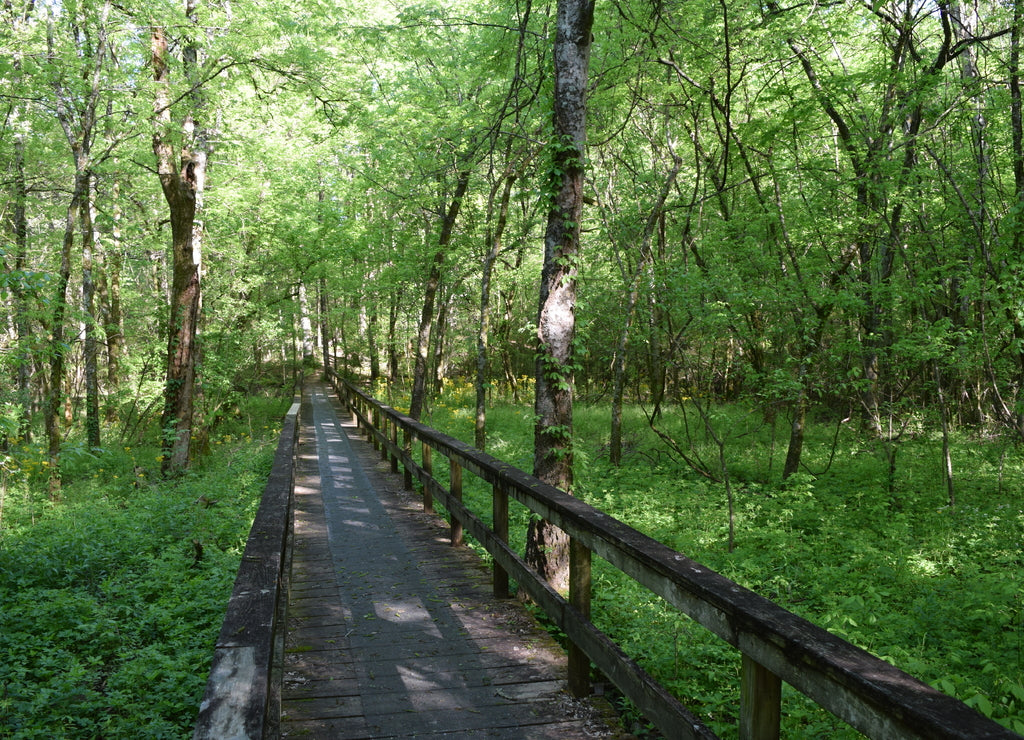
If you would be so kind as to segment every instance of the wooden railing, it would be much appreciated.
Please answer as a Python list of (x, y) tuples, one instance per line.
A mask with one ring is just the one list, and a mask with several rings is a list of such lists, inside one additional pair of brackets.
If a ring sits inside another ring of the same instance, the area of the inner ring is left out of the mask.
[[(575, 498), (453, 438), (424, 425), (375, 400), (351, 384), (334, 378), (335, 387), (360, 427), (397, 473), (401, 465), (407, 489), (419, 480), (427, 510), (438, 499), (450, 514), (452, 544), (458, 544), (467, 530), (493, 557), (495, 596), (508, 597), (510, 576), (530, 595), (572, 642), (569, 664), (571, 690), (578, 695), (589, 692), (590, 660), (668, 738), (714, 738), (715, 734), (644, 671), (589, 620), (591, 553), (598, 555), (739, 650), (742, 655), (739, 717), (741, 740), (773, 740), (780, 737), (782, 680), (870, 738), (915, 738), (929, 740), (1021, 737), (919, 680)], [(571, 587), (568, 601), (548, 587), (508, 545), (509, 496), (571, 535)], [(462, 503), (462, 471), (468, 471), (492, 485), (492, 527)], [(447, 486), (433, 477), (433, 453), (445, 456), (450, 462)], [(413, 459), (413, 442), (421, 444), (420, 462)]]
[(272, 468), (248, 538), (220, 634), (216, 644), (211, 670), (194, 731), (194, 740), (255, 740), (277, 737), (280, 723), (280, 695), (285, 617), (290, 566), (295, 445), (297, 440), (300, 399), (296, 398), (285, 417)]

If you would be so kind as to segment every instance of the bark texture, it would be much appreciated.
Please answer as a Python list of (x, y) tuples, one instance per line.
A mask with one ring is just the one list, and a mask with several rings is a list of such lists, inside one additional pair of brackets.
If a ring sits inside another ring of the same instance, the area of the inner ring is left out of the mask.
[[(586, 92), (594, 11), (594, 0), (559, 0), (554, 55), (553, 135), (551, 145), (552, 177), (548, 184), (549, 207), (545, 239), (545, 254), (541, 280), (537, 332), (534, 475), (546, 482), (570, 493), (573, 485), (572, 420), (573, 399), (576, 280), (583, 198), (583, 183), (586, 131)], [(538, 518), (529, 524), (526, 559), (558, 591), (568, 589), (568, 536), (549, 523)]]
[(171, 117), (168, 93), (167, 40), (162, 28), (152, 30), (152, 63), (157, 92), (155, 109), (156, 121), (153, 144), (161, 187), (169, 209), (172, 238), (172, 276), (164, 409), (162, 419), (162, 428), (164, 433), (162, 470), (165, 475), (180, 473), (188, 467), (192, 434), (197, 350), (196, 340), (200, 309), (200, 247), (195, 237), (196, 217), (205, 176), (206, 155), (202, 148), (181, 146), (179, 156), (171, 138)]

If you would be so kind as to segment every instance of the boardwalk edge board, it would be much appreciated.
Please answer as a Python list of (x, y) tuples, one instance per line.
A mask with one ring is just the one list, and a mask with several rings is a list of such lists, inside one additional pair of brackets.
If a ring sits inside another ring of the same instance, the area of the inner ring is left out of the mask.
[(215, 650), (211, 670), (194, 729), (193, 740), (253, 740), (273, 736), (279, 719), (279, 693), (275, 686), (275, 664), (280, 658), (279, 628), (283, 625), (282, 604), (286, 603), (287, 566), (295, 451), (301, 402), (297, 397), (285, 417), (272, 468), (242, 558)]

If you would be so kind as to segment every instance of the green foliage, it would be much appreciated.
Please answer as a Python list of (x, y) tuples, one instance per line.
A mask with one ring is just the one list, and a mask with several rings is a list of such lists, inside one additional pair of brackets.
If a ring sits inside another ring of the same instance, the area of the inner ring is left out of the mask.
[(75, 480), (64, 488), (62, 503), (53, 506), (38, 488), (45, 483), (31, 454), (10, 479), (5, 518), (0, 524), (0, 738), (181, 738), (190, 736), (221, 622), (244, 545), (271, 463), (281, 402), (253, 400), (247, 406), (248, 417), (222, 426), (212, 455), (188, 475), (171, 483), (158, 480), (159, 451), (156, 447), (122, 448), (117, 451), (90, 451), (77, 456), (66, 471)]

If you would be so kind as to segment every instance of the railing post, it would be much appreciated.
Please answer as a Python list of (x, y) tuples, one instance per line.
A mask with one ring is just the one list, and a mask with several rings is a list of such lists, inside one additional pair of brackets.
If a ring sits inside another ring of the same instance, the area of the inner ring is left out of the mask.
[(372, 407), (371, 418), (372, 420), (371, 427), (368, 431), (368, 436), (372, 443), (373, 448), (376, 452), (380, 449), (379, 442), (375, 432), (380, 426), (380, 416), (379, 411), (375, 406)]
[(399, 464), (398, 449), (398, 424), (394, 419), (390, 419), (390, 437), (392, 445), (391, 462), (391, 473), (397, 473)]
[[(498, 540), (507, 545), (509, 533), (509, 500), (508, 493), (504, 485), (497, 481), (492, 484), (492, 509), (493, 531)], [(493, 594), (496, 598), (505, 599), (510, 598), (510, 589), (509, 576), (506, 570), (494, 559), (492, 569)]]
[(780, 740), (781, 707), (781, 679), (745, 654), (742, 659), (740, 723), (739, 734), (740, 740)]
[(388, 458), (388, 449), (386, 441), (389, 435), (389, 420), (386, 414), (381, 414), (378, 409), (378, 427), (381, 439), (380, 444), (381, 459), (386, 462)]
[[(421, 443), (422, 451), (422, 467), (428, 479), (432, 479), (433, 475), (432, 454), (432, 449), (424, 439)], [(425, 484), (423, 492), (423, 502), (424, 512), (429, 513), (433, 513), (433, 498), (432, 491), (429, 484)]]
[[(411, 449), (412, 439), (410, 429), (403, 429), (403, 450), (407, 461), (411, 461)], [(405, 490), (409, 491), (413, 489), (411, 464), (406, 464), (404, 468), (403, 483)]]
[[(450, 483), (449, 488), (452, 498), (460, 502), (462, 501), (462, 467), (456, 462), (450, 459)], [(450, 510), (451, 522), (451, 545), (454, 547), (463, 545), (463, 526), (461, 521)]]
[[(591, 561), (591, 550), (575, 538), (570, 538), (569, 603), (583, 615), (589, 621), (591, 612), (591, 588), (592, 584)], [(570, 694), (578, 698), (589, 696), (591, 691), (590, 680), (590, 661), (584, 652), (574, 643), (570, 643), (568, 654), (568, 682)]]

